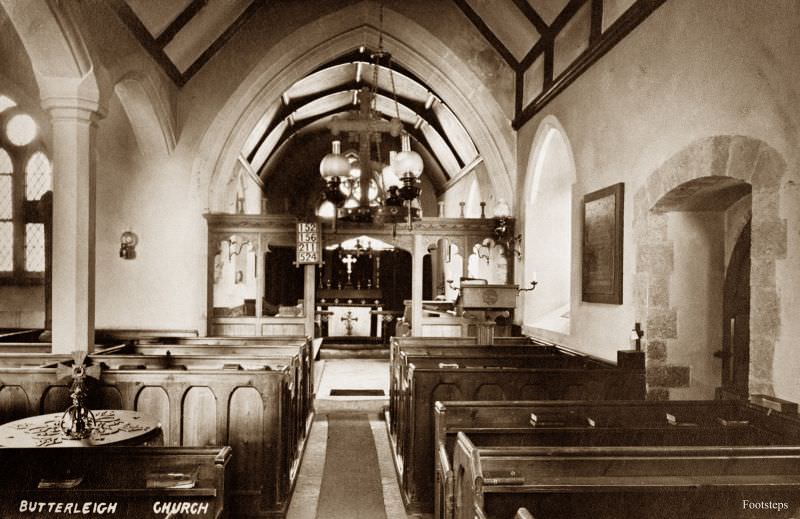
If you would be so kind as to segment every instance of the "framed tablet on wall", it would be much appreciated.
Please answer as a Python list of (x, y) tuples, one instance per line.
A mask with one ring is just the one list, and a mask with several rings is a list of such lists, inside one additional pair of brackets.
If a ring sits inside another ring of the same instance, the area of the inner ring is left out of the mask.
[(615, 304), (622, 304), (622, 272), (624, 183), (619, 183), (600, 190), (584, 195), (582, 207), (583, 211), (582, 284), (582, 301), (587, 302)]

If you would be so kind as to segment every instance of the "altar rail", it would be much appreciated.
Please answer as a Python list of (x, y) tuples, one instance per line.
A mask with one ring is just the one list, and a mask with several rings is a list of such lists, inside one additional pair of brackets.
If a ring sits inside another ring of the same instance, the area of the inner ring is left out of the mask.
[[(235, 454), (232, 464), (232, 511), (238, 517), (280, 517), (285, 513), (304, 445), (294, 445), (292, 395), (294, 379), (290, 367), (276, 364), (255, 370), (197, 369), (178, 370), (148, 369), (108, 369), (102, 373), (100, 386), (94, 390), (95, 406), (104, 408), (136, 410), (159, 419), (163, 426), (166, 444), (172, 446), (230, 445)], [(3, 402), (2, 408), (18, 416), (40, 414), (63, 411), (69, 404), (69, 391), (65, 381), (57, 381), (56, 368), (15, 368), (5, 367), (0, 370), (0, 396)]]

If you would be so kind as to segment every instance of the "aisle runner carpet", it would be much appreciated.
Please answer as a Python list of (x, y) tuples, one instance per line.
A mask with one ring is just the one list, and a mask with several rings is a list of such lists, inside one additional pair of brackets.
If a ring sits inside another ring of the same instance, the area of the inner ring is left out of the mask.
[(381, 478), (373, 436), (367, 414), (339, 413), (328, 415), (328, 436), (325, 463), (316, 519), (386, 519), (385, 514)]

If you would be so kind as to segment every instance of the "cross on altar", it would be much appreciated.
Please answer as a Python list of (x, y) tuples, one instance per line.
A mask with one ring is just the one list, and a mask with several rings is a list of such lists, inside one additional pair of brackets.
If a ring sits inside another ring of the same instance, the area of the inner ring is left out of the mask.
[[(375, 96), (368, 88), (364, 87), (358, 92), (359, 111), (356, 117), (347, 119), (333, 117), (328, 126), (335, 138), (343, 131), (357, 136), (359, 144), (359, 161), (362, 173), (359, 179), (360, 193), (360, 206), (369, 207), (369, 185), (372, 178), (371, 172), (374, 166), (371, 159), (371, 142), (375, 142), (379, 145), (381, 141), (381, 133), (388, 133), (395, 137), (400, 136), (402, 129), (402, 123), (398, 117), (394, 117), (389, 122), (376, 115), (372, 108), (372, 104)], [(376, 165), (379, 171), (384, 165)]]
[(348, 280), (347, 281), (348, 285), (351, 284), (352, 265), (359, 260), (351, 254), (347, 254), (341, 261), (346, 265), (347, 271), (347, 276)]
[(345, 315), (340, 318), (341, 321), (345, 322), (346, 331), (348, 336), (351, 336), (353, 331), (353, 322), (358, 321), (358, 317), (352, 315), (352, 311), (348, 311)]

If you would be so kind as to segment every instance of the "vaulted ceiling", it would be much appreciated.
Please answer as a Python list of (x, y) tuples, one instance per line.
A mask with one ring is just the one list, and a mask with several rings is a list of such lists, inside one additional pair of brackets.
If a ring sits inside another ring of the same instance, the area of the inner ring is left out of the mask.
[[(516, 95), (514, 127), (519, 127), (576, 78), (667, 0), (439, 0), (452, 2), (512, 69), (516, 77), (515, 91)], [(277, 0), (109, 0), (111, 6), (143, 46), (179, 86), (183, 85), (215, 55), (247, 20), (260, 8), (274, 5)], [(575, 40), (586, 40), (575, 45)]]
[[(377, 116), (389, 119), (398, 115), (413, 138), (413, 147), (424, 157), (426, 176), (440, 194), (454, 178), (481, 161), (480, 153), (456, 115), (420, 77), (392, 62), (376, 68), (370, 57), (376, 49), (362, 48), (323, 65), (289, 87), (253, 129), (240, 155), (240, 161), (250, 172), (266, 181), (289, 164), (294, 171), (312, 172), (331, 141), (327, 127), (333, 116), (345, 116), (358, 110), (357, 93), (361, 88), (373, 88), (378, 92), (374, 108)], [(514, 73), (515, 104), (512, 125), (517, 129), (667, 0), (440, 0), (453, 2), (455, 21), (461, 16), (464, 31), (477, 38), (476, 31)], [(179, 87), (183, 85), (215, 55), (247, 20), (259, 9), (267, 5), (274, 8), (276, 0), (109, 0), (114, 10), (139, 41)]]

